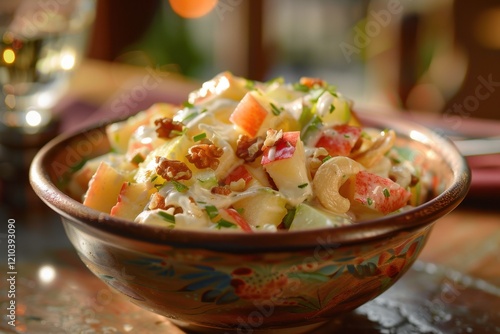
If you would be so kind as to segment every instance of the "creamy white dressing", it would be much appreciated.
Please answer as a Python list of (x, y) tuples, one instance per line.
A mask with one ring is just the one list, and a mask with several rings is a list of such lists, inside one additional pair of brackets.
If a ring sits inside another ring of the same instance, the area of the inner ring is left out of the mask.
[[(121, 155), (106, 155), (100, 158), (107, 161), (119, 171), (130, 173), (132, 155), (144, 156), (144, 162), (136, 163), (136, 173), (130, 179), (135, 182), (148, 184), (155, 187), (169, 209), (149, 209), (148, 204), (135, 217), (135, 223), (186, 229), (232, 230), (219, 224), (208, 211), (233, 209), (236, 204), (241, 206), (237, 214), (243, 217), (252, 213), (244, 212), (244, 208), (261, 211), (279, 219), (302, 203), (321, 210), (320, 218), (325, 211), (318, 202), (312, 186), (314, 174), (311, 166), (313, 159), (317, 167), (329, 153), (324, 147), (314, 147), (321, 136), (336, 136), (337, 132), (327, 126), (334, 124), (346, 124), (350, 119), (350, 102), (346, 100), (330, 86), (314, 86), (305, 91), (295, 89), (293, 85), (279, 81), (255, 84), (257, 102), (267, 113), (256, 132), (264, 137), (269, 129), (280, 131), (299, 131), (302, 137), (297, 141), (293, 155), (293, 165), (287, 165), (289, 157), (283, 159), (274, 143), (266, 152), (267, 166), (260, 164), (261, 156), (254, 162), (248, 163), (236, 156), (237, 140), (244, 132), (230, 118), (246, 92), (253, 91), (245, 86), (246, 80), (223, 73), (189, 95), (189, 105), (177, 109), (172, 119), (183, 124), (184, 130), (178, 136), (171, 139), (159, 138), (153, 124), (138, 126), (130, 136), (129, 152)], [(373, 173), (386, 178), (393, 177), (401, 187), (409, 187), (416, 169), (407, 161), (397, 165), (388, 157), (380, 157), (379, 163), (368, 170)], [(197, 169), (187, 158), (189, 147), (208, 142), (223, 150), (216, 169)], [(168, 181), (158, 176), (156, 156), (185, 163), (192, 173), (190, 180)], [(356, 153), (362, 153), (371, 149), (375, 141), (382, 135), (379, 129), (364, 128), (360, 147), (356, 148)], [(251, 177), (249, 184), (243, 177), (224, 185), (225, 179), (240, 165), (244, 165)], [(261, 223), (250, 226), (254, 230), (276, 232), (280, 221), (269, 222), (264, 219)], [(332, 217), (324, 221), (325, 227), (337, 218), (344, 222), (353, 221), (363, 213), (350, 212), (338, 217), (331, 211)], [(226, 193), (213, 192), (215, 187), (222, 187), (230, 192)], [(259, 146), (255, 144), (250, 147), (249, 153), (255, 153)], [(252, 201), (261, 197), (266, 199), (257, 205)], [(273, 196), (265, 197), (265, 192), (272, 192)], [(254, 121), (250, 113), (249, 124)], [(329, 120), (322, 123), (322, 117)], [(379, 189), (374, 187), (374, 195)], [(233, 222), (236, 229), (237, 219)], [(276, 184), (277, 190), (271, 189)]]

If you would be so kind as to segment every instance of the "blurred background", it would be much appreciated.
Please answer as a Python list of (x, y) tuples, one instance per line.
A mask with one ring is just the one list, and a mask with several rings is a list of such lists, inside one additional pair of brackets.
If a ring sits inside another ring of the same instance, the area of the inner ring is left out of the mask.
[[(358, 106), (384, 115), (393, 112), (407, 111), (436, 115), (454, 131), (464, 131), (463, 119), (500, 119), (500, 7), (495, 0), (468, 1), (464, 0), (307, 0), (217, 0), (153, 0), (143, 1), (95, 0), (95, 13), (81, 62), (71, 64), (71, 81), (51, 110), (57, 125), (47, 136), (24, 142), (22, 138), (0, 147), (1, 200), (0, 214), (7, 217), (14, 214), (37, 212), (26, 208), (40, 207), (27, 182), (27, 169), (33, 156), (44, 142), (60, 132), (71, 131), (106, 117), (123, 117), (157, 101), (182, 102), (190, 90), (224, 70), (255, 80), (266, 80), (281, 76), (292, 82), (303, 76), (321, 77), (334, 84)], [(7, 102), (6, 75), (12, 66), (11, 54), (4, 35), (0, 73), (3, 87), (2, 96)], [(41, 0), (44, 9), (54, 7), (63, 2), (58, 0)], [(14, 138), (4, 127), (2, 137)], [(43, 69), (44, 65), (38, 62), (35, 72)], [(156, 89), (144, 89), (147, 84)]]
[[(295, 80), (301, 76), (320, 76), (339, 86), (340, 90), (357, 101), (391, 107), (441, 113), (458, 101), (463, 102), (481, 84), (480, 77), (495, 82), (500, 81), (499, 51), (500, 47), (500, 8), (494, 0), (471, 1), (459, 0), (392, 0), (388, 1), (370, 0), (296, 0), (280, 1), (258, 0), (181, 1), (151, 0), (146, 3), (123, 2), (116, 0), (99, 0), (97, 8), (96, 26), (88, 54), (89, 58), (176, 70), (181, 74), (203, 81), (224, 70), (256, 80), (265, 80), (281, 75), (290, 80)], [(474, 117), (500, 117), (495, 107), (500, 97), (497, 91), (482, 101), (478, 107), (470, 102)], [(189, 7), (194, 2), (199, 14)]]

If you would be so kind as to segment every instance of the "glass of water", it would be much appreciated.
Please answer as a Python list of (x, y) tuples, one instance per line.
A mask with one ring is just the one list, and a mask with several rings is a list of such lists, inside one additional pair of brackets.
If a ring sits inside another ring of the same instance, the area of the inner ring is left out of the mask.
[(78, 65), (84, 55), (95, 16), (96, 0), (1, 0), (0, 5), (0, 139), (2, 144), (24, 145), (39, 144), (43, 135), (47, 135), (56, 123), (52, 110), (61, 97), (65, 94), (71, 74)]

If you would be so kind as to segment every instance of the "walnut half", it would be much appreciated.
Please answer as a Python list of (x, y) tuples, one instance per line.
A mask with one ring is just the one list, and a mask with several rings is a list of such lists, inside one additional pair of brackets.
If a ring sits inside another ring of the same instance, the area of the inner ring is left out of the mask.
[(192, 176), (192, 172), (187, 165), (183, 162), (176, 160), (171, 160), (157, 155), (155, 160), (157, 164), (156, 169), (156, 173), (166, 180), (168, 181), (173, 180), (189, 180)]
[(160, 118), (155, 120), (154, 123), (156, 127), (155, 130), (159, 138), (164, 138), (168, 139), (177, 136), (181, 133), (183, 129), (183, 125), (181, 122), (177, 122), (172, 119), (173, 118), (166, 117)]
[(189, 154), (185, 157), (199, 169), (203, 169), (210, 168), (216, 170), (219, 164), (219, 159), (223, 154), (224, 152), (222, 148), (220, 148), (213, 144), (199, 144), (191, 147), (188, 151)]
[(263, 153), (262, 148), (265, 140), (261, 137), (250, 138), (249, 136), (244, 135), (240, 135), (237, 141), (237, 145), (235, 153), (237, 157), (242, 159), (246, 162), (252, 162), (256, 160)]

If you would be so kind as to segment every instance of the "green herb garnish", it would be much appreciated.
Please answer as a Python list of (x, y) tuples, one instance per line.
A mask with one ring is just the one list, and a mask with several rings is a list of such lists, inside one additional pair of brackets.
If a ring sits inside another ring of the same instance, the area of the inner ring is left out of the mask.
[(281, 111), (283, 110), (282, 108), (278, 108), (274, 103), (270, 103), (271, 109), (273, 114), (276, 116), (280, 115)]
[(175, 216), (167, 213), (168, 212), (163, 211), (159, 211), (158, 214), (161, 218), (167, 222), (172, 223), (170, 224), (175, 224)]
[(179, 192), (186, 192), (189, 188), (185, 185), (177, 181), (173, 180), (169, 181), (171, 182), (175, 189)]
[(217, 221), (216, 226), (217, 229), (226, 228), (235, 228), (237, 227), (236, 224), (233, 223), (229, 221), (223, 219), (219, 219), (221, 220)]
[(306, 85), (302, 84), (298, 82), (293, 84), (293, 89), (297, 91), (305, 92), (309, 92), (310, 90), (310, 88)]
[(334, 104), (331, 104), (329, 110), (330, 115), (332, 113), (334, 113), (332, 112), (336, 109), (335, 108)]
[(188, 108), (193, 108), (194, 106), (193, 104), (187, 101), (186, 101), (182, 103), (182, 106)]
[(252, 90), (255, 89), (255, 82), (254, 80), (246, 79), (245, 86), (248, 90)]
[(181, 122), (185, 124), (197, 116), (199, 114), (196, 112), (194, 112), (190, 114), (185, 117)]
[(384, 188), (383, 191), (384, 196), (387, 198), (391, 197), (390, 196), (390, 193), (388, 189), (386, 188)]
[(139, 153), (137, 153), (131, 160), (132, 163), (137, 164), (138, 164), (144, 161), (144, 157)]
[(206, 207), (205, 205), (205, 209), (210, 219), (212, 219), (216, 217), (219, 213), (217, 208), (215, 206), (211, 205), (207, 205)]
[(193, 140), (196, 142), (201, 141), (201, 140), (206, 138), (207, 136), (207, 134), (203, 132), (204, 133), (201, 133), (197, 135), (196, 134), (193, 138)]
[(283, 226), (287, 229), (289, 229), (293, 221), (295, 216), (296, 210), (295, 208), (291, 208), (293, 209), (288, 209), (287, 213), (283, 219), (282, 222)]

